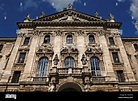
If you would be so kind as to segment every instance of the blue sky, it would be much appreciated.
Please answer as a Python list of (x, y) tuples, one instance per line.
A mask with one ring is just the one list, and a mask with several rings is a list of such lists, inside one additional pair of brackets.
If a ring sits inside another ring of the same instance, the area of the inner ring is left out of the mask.
[(109, 19), (109, 13), (113, 13), (111, 14), (115, 17), (115, 21), (118, 22), (122, 22), (122, 26), (121, 26), (120, 30), (122, 30), (122, 37), (138, 37), (138, 29), (135, 25), (138, 21), (138, 0), (0, 0), (0, 37), (16, 37), (16, 31), (18, 28), (16, 24), (18, 22), (22, 22), (27, 14), (30, 13), (31, 17), (31, 19), (34, 19), (40, 16), (41, 11), (44, 11), (46, 16), (63, 10), (63, 8), (67, 7), (68, 4), (71, 3), (73, 4), (73, 8), (80, 12), (85, 13), (90, 15), (94, 15), (95, 11), (97, 10), (100, 16), (104, 19)]

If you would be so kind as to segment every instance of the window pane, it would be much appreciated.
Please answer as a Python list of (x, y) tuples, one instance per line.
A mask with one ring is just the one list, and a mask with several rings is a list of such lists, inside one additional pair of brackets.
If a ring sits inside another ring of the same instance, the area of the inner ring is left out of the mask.
[(138, 45), (136, 44), (134, 44), (135, 51), (138, 51)]
[(50, 43), (50, 35), (46, 35), (44, 39), (44, 43)]
[(3, 45), (0, 45), (0, 53), (2, 51)]
[(116, 71), (117, 73), (117, 75), (119, 82), (124, 82), (125, 80), (124, 76), (123, 71)]
[(73, 43), (73, 37), (70, 35), (68, 35), (66, 39), (66, 43), (70, 44)]
[(20, 54), (19, 58), (18, 63), (24, 63), (25, 58), (26, 54), (27, 53), (20, 53)]
[(19, 78), (21, 73), (21, 71), (14, 71), (13, 77), (11, 81), (13, 83), (18, 83), (19, 82)]
[(119, 59), (118, 54), (117, 52), (112, 52), (112, 56), (113, 56), (114, 63), (120, 63)]
[(71, 57), (67, 57), (64, 62), (66, 68), (74, 68), (75, 62), (73, 58)]
[(109, 39), (110, 45), (114, 45), (115, 44), (114, 41), (113, 37), (109, 37)]
[(98, 58), (96, 57), (92, 57), (90, 60), (91, 68), (92, 72), (92, 76), (101, 76), (100, 66), (100, 62)]
[(22, 45), (28, 45), (30, 38), (31, 37), (26, 37), (24, 41), (24, 44)]
[(95, 39), (93, 35), (90, 35), (89, 38), (89, 43), (95, 43)]
[(46, 57), (41, 58), (38, 62), (38, 66), (37, 75), (39, 77), (45, 77), (47, 72), (48, 66), (48, 58)]

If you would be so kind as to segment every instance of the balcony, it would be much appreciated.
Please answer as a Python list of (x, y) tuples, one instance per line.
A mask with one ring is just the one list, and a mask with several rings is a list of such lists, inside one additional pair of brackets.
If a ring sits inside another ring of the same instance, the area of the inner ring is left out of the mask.
[(105, 77), (103, 76), (92, 76), (91, 81), (93, 83), (101, 83), (105, 82)]
[(49, 82), (49, 78), (47, 77), (33, 77), (33, 82), (36, 83), (44, 83), (44, 84)]
[(68, 75), (77, 76), (81, 76), (82, 74), (82, 68), (57, 68), (58, 74), (60, 76), (70, 76)]

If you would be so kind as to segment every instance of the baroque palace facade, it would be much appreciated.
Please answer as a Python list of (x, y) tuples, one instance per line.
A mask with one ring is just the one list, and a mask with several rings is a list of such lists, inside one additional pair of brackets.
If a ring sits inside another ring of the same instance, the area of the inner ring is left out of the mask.
[(120, 28), (122, 24), (121, 22), (116, 22), (111, 14), (109, 15), (109, 19), (103, 19), (99, 16), (97, 11), (94, 16), (86, 14), (73, 10), (71, 6), (67, 8), (60, 12), (47, 16), (42, 12), (38, 19), (30, 19), (30, 14), (25, 18), (23, 22), (18, 22), (17, 24), (19, 29), (17, 32), (17, 38), (0, 38), (0, 92), (35, 92), (39, 91), (46, 92), (63, 92), (67, 91), (90, 92), (102, 91), (105, 92), (116, 92), (127, 91), (133, 92), (138, 91), (138, 38), (121, 38)]

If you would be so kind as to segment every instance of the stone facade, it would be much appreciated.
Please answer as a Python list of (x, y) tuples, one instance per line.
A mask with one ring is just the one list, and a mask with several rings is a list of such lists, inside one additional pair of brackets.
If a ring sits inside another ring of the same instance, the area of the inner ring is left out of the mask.
[(133, 91), (138, 91), (138, 87), (137, 83), (138, 79), (138, 45), (138, 38), (122, 38), (120, 34), (119, 28), (121, 27), (122, 22), (116, 22), (111, 14), (109, 20), (102, 19), (98, 16), (97, 12), (95, 16), (88, 15), (69, 8), (58, 13), (47, 16), (41, 15), (38, 19), (32, 20), (29, 14), (24, 20), (24, 22), (18, 22), (17, 24), (19, 29), (17, 33), (17, 38), (0, 38), (0, 45), (3, 45), (0, 55), (0, 92), (34, 92), (38, 91), (47, 92), (74, 91), (85, 92), (106, 91), (104, 92)]

